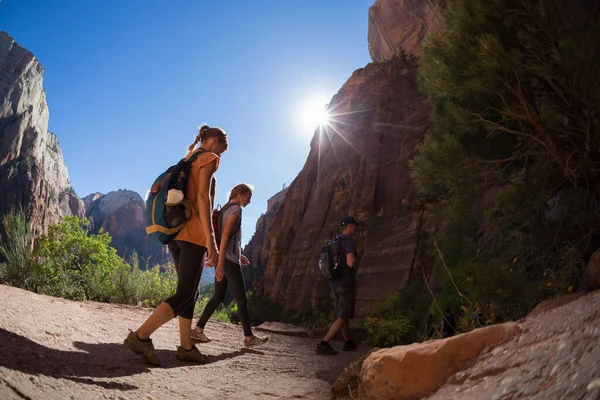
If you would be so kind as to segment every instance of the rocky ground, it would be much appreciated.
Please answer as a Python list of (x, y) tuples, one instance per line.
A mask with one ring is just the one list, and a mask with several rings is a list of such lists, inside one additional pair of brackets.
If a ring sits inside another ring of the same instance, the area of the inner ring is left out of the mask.
[(554, 400), (573, 399), (600, 400), (600, 292), (595, 292), (587, 295), (575, 294), (542, 303), (526, 318), (519, 322), (521, 334), (512, 339), (497, 346), (489, 348), (467, 367), (450, 378), (447, 383), (427, 400), (441, 400), (452, 399), (456, 400), (479, 399), (502, 400), (525, 399)]
[[(199, 346), (210, 358), (210, 363), (205, 365), (191, 365), (180, 362), (175, 357), (178, 335), (176, 320), (158, 330), (153, 337), (157, 353), (163, 364), (163, 368), (148, 368), (140, 358), (121, 346), (129, 328), (134, 329), (150, 314), (150, 310), (133, 307), (89, 302), (76, 302), (40, 295), (14, 288), (0, 285), (0, 303), (4, 306), (0, 316), (0, 399), (176, 399), (183, 398), (206, 399), (325, 399), (329, 397), (331, 385), (350, 362), (364, 354), (368, 349), (361, 345), (357, 352), (342, 353), (335, 357), (317, 356), (314, 351), (317, 339), (272, 335), (268, 344), (252, 350), (242, 349), (242, 327), (210, 321), (205, 332), (214, 341)], [(341, 347), (341, 343), (334, 343), (334, 347)]]

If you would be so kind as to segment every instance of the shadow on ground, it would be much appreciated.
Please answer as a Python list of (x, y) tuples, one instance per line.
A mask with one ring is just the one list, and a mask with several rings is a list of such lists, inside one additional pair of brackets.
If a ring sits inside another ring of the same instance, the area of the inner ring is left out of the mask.
[[(59, 379), (66, 379), (77, 383), (100, 386), (106, 389), (116, 389), (124, 391), (134, 390), (139, 387), (128, 383), (99, 381), (93, 378), (106, 379), (123, 377), (150, 372), (149, 368), (141, 358), (131, 352), (119, 343), (94, 343), (74, 342), (73, 345), (78, 351), (52, 349), (10, 331), (0, 328), (0, 366), (12, 370), (32, 375), (43, 375)], [(156, 350), (156, 354), (163, 364), (162, 368), (176, 368), (194, 364), (184, 363), (176, 359), (175, 350)], [(261, 354), (255, 350), (247, 349), (240, 350), (209, 357), (209, 364), (241, 356), (247, 353)], [(202, 369), (202, 364), (197, 366)]]

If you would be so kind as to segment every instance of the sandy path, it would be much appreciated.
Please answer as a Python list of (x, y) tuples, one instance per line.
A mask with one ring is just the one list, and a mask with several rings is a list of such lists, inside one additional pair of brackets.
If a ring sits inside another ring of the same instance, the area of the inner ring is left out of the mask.
[[(149, 315), (150, 310), (126, 306), (88, 302), (76, 302), (45, 296), (6, 286), (0, 285), (0, 303), (4, 306), (0, 316), (0, 399), (175, 399), (184, 398), (207, 399), (325, 399), (329, 397), (330, 386), (349, 363), (368, 351), (364, 345), (357, 351), (330, 357), (316, 355), (314, 351), (316, 340), (276, 335), (265, 345), (253, 350), (243, 350), (242, 345), (242, 327), (210, 321), (205, 332), (214, 341), (199, 346), (202, 351), (210, 356), (211, 363), (204, 365), (193, 365), (182, 363), (175, 358), (175, 350), (178, 343), (177, 323), (172, 321), (157, 331), (153, 337), (158, 356), (163, 364), (163, 368), (148, 368), (142, 360), (121, 346), (129, 328), (134, 329)], [(340, 347), (341, 343), (334, 343), (334, 347)]]

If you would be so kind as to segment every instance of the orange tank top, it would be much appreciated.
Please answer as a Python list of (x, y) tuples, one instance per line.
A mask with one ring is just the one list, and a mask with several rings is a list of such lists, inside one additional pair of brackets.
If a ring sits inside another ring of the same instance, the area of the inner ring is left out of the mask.
[[(190, 174), (187, 185), (187, 189), (185, 197), (197, 210), (198, 206), (197, 202), (199, 177), (199, 172), (202, 167), (207, 165), (214, 161), (216, 162), (215, 171), (218, 169), (220, 157), (211, 152), (205, 152), (197, 157), (192, 164), (190, 170)], [(199, 214), (195, 213), (185, 224), (175, 238), (175, 240), (179, 240), (195, 244), (203, 247), (207, 247), (207, 241)], [(213, 174), (211, 181), (209, 190), (210, 196), (210, 210), (209, 215), (211, 215), (214, 203), (214, 198), (216, 187), (216, 179)], [(186, 159), (190, 157), (195, 152), (186, 155)], [(201, 151), (202, 150), (199, 149), (194, 152)]]

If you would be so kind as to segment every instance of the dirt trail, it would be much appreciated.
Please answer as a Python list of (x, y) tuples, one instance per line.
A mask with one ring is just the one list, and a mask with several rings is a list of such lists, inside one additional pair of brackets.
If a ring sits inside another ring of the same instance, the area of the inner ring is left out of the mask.
[[(192, 365), (180, 362), (174, 356), (179, 337), (176, 321), (172, 321), (157, 331), (153, 337), (158, 356), (163, 364), (163, 368), (148, 368), (140, 358), (121, 346), (129, 328), (134, 329), (150, 314), (150, 310), (126, 306), (89, 302), (76, 302), (45, 296), (6, 286), (0, 285), (0, 303), (4, 306), (0, 316), (0, 399), (220, 399), (328, 399), (330, 392), (330, 386), (349, 363), (369, 350), (362, 344), (356, 352), (342, 352), (336, 357), (318, 356), (314, 351), (316, 340), (270, 334), (270, 341), (265, 345), (252, 350), (244, 350), (242, 346), (243, 334), (240, 326), (210, 321), (205, 332), (214, 341), (198, 346), (204, 353), (209, 355), (211, 363), (204, 365)], [(340, 347), (341, 343), (334, 343), (334, 347)]]

